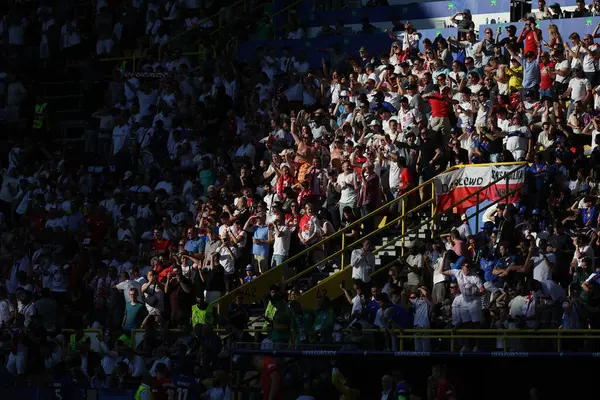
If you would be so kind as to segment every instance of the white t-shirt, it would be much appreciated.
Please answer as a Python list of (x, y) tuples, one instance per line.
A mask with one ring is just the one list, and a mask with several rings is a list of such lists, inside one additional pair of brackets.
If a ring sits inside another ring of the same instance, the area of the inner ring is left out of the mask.
[(341, 188), (341, 196), (339, 202), (345, 204), (355, 203), (357, 199), (356, 195), (356, 191), (353, 183), (357, 180), (354, 172), (353, 172), (349, 174), (341, 173), (338, 177), (337, 182)]
[(506, 144), (505, 142), (506, 149), (512, 152), (517, 151), (527, 151), (528, 147), (528, 142), (531, 137), (531, 132), (527, 127), (523, 127), (509, 126), (508, 130), (509, 136), (506, 137)]
[[(533, 269), (533, 279), (542, 282), (540, 281), (548, 280), (552, 279), (552, 271), (549, 265), (541, 255), (535, 256), (531, 258), (532, 265)], [(553, 254), (547, 254), (547, 257), (550, 262), (555, 263), (556, 261), (556, 256)]]
[(274, 239), (273, 250), (274, 255), (286, 256), (289, 254), (290, 238), (291, 232), (288, 226), (284, 224), (282, 225), (277, 224), (278, 229), (279, 231), (279, 235), (276, 234), (274, 230), (273, 235)]
[(470, 275), (466, 275), (460, 270), (450, 270), (450, 273), (456, 278), (459, 288), (464, 300), (468, 302), (473, 301), (479, 299), (478, 295), (479, 291), (482, 286), (481, 280), (478, 276)]
[(581, 101), (585, 99), (587, 90), (591, 90), (591, 85), (586, 78), (579, 78), (575, 77), (570, 80), (568, 87), (572, 89), (571, 96), (571, 101)]
[(112, 135), (114, 147), (113, 154), (117, 154), (123, 147), (130, 133), (130, 127), (126, 124), (120, 126), (115, 126), (113, 129)]
[[(556, 71), (560, 71), (569, 70), (569, 61), (565, 59), (555, 65), (555, 69)], [(567, 82), (568, 76), (568, 75), (564, 77), (557, 74), (555, 78), (556, 82), (563, 83)]]

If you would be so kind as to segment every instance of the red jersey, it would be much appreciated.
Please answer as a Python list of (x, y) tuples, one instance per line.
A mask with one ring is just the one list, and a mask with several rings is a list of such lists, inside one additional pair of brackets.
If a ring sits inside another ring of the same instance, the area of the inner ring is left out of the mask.
[[(271, 388), (271, 374), (275, 373), (279, 373), (279, 367), (276, 361), (269, 357), (265, 357), (260, 379), (263, 398), (265, 400), (269, 400), (269, 395)], [(279, 388), (278, 392), (271, 398), (274, 400), (283, 400), (283, 389), (282, 382), (280, 376), (280, 381)]]
[(438, 384), (437, 389), (436, 400), (448, 400), (452, 398), (454, 398), (455, 394), (454, 388), (450, 382), (445, 378), (442, 378)]
[(449, 118), (449, 105), (441, 94), (433, 94), (432, 97), (428, 98), (428, 101), (431, 107), (432, 111), (431, 116), (441, 118)]
[(553, 70), (554, 69), (556, 62), (552, 61), (547, 64), (542, 63), (541, 65), (540, 63), (540, 77), (541, 75), (540, 88), (542, 90), (546, 90), (550, 89), (553, 85), (554, 78), (553, 80), (552, 76), (548, 73), (549, 70)]
[[(525, 54), (530, 51), (531, 51), (536, 54), (537, 54), (537, 44), (535, 40), (534, 31), (533, 31), (528, 30), (523, 33), (524, 37), (524, 41), (525, 41), (523, 54)], [(542, 36), (542, 31), (539, 29), (535, 29), (535, 33), (536, 32), (539, 39), (541, 40)]]
[(177, 387), (170, 379), (166, 378), (161, 380), (155, 378), (152, 388), (153, 400), (167, 400), (176, 399)]
[(164, 240), (160, 241), (154, 240), (152, 244), (152, 249), (157, 252), (162, 253), (166, 252), (170, 244), (168, 240)]

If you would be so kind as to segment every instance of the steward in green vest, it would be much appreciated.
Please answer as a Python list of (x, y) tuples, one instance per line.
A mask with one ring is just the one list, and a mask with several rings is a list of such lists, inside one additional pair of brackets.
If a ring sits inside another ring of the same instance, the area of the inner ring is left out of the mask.
[(152, 395), (152, 391), (151, 386), (153, 381), (151, 377), (147, 375), (142, 377), (142, 381), (135, 394), (134, 395), (134, 400), (151, 400), (153, 396)]
[(77, 346), (82, 344), (89, 340), (91, 341), (90, 337), (83, 332), (83, 330), (76, 330), (71, 336), (70, 334), (69, 342), (71, 351), (75, 352), (76, 350), (77, 352)]
[(36, 99), (36, 104), (34, 108), (34, 112), (33, 127), (34, 130), (39, 132), (43, 129), (47, 131), (49, 127), (47, 119), (47, 108), (48, 104), (42, 100), (42, 98), (38, 96)]
[(207, 304), (203, 297), (196, 297), (197, 303), (192, 308), (192, 325), (193, 327), (199, 324), (206, 324), (213, 325), (215, 321), (214, 320), (214, 308), (212, 304)]

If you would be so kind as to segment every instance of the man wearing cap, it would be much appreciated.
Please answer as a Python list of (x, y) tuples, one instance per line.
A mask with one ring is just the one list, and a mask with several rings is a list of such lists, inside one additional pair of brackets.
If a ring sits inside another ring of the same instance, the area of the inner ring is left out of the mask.
[(371, 58), (368, 53), (368, 48), (365, 46), (361, 46), (359, 50), (359, 62), (363, 67), (367, 64), (371, 62)]
[(373, 79), (377, 84), (380, 81), (379, 76), (375, 71), (375, 65), (370, 62), (365, 64), (365, 71), (367, 75), (367, 79)]
[(516, 35), (517, 29), (515, 25), (510, 25), (505, 28), (507, 36), (500, 40), (499, 39), (501, 32), (501, 27), (498, 27), (496, 33), (496, 46), (502, 48), (507, 45), (512, 44), (518, 48), (522, 47), (518, 43), (518, 38)]

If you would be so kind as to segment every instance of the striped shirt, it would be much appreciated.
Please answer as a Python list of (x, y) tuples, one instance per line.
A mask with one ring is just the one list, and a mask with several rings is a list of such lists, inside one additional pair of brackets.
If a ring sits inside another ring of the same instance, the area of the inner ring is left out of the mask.
[(417, 299), (411, 300), (413, 304), (414, 310), (414, 326), (420, 328), (430, 328), (430, 315), (431, 303), (429, 299), (425, 298), (419, 298)]

